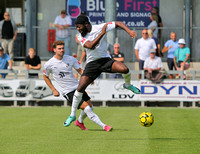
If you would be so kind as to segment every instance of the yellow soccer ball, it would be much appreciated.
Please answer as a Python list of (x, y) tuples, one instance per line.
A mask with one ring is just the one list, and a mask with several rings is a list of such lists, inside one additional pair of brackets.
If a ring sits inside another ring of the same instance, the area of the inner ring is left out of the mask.
[(149, 127), (153, 124), (154, 120), (154, 116), (149, 112), (142, 112), (139, 116), (139, 122), (142, 126), (147, 127)]

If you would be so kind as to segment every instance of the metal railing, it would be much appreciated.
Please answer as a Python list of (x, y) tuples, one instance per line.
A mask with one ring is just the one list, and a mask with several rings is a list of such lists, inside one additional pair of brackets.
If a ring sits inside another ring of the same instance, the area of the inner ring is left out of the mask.
[[(20, 70), (22, 71), (14, 70), (0, 70), (0, 74), (3, 73), (8, 73), (8, 75), (14, 74), (14, 77), (10, 79), (18, 79), (19, 74), (23, 74), (24, 78), (27, 79), (28, 79), (28, 74), (31, 73), (38, 73), (39, 77), (40, 76), (44, 73), (43, 72), (42, 70)], [(194, 80), (198, 79), (196, 77), (198, 73), (200, 76), (200, 70), (189, 70), (185, 71), (170, 70), (166, 71), (167, 76), (168, 75), (171, 74), (175, 75), (176, 74), (180, 74), (180, 79), (183, 80), (183, 76), (185, 72), (186, 75), (191, 75), (191, 79), (190, 77), (189, 80)], [(145, 79), (144, 70), (132, 70), (130, 71), (132, 75), (137, 75), (141, 74), (141, 79)], [(100, 78), (105, 79), (109, 79), (109, 73), (102, 73), (100, 77)], [(170, 80), (174, 80), (176, 79), (172, 79)]]
[(25, 74), (25, 78), (28, 79), (29, 77), (29, 73), (40, 74), (44, 73), (43, 72), (42, 70), (23, 70), (23, 71)]
[[(130, 29), (138, 31), (137, 32), (137, 37), (133, 39), (131, 39), (129, 35), (123, 30), (121, 29), (116, 29), (116, 40), (120, 45), (120, 52), (124, 53), (125, 58), (125, 62), (133, 62), (137, 61), (134, 50), (135, 44), (137, 40), (138, 39), (142, 37), (142, 29), (146, 28), (148, 27), (138, 27), (136, 28), (130, 27)], [(47, 39), (48, 27), (37, 26), (36, 28), (38, 33), (37, 40), (38, 44), (38, 48), (37, 50), (39, 54), (38, 54), (41, 58), (46, 57), (47, 57), (51, 54), (47, 53), (46, 53), (45, 57), (44, 55), (40, 53), (43, 53), (47, 51)], [(183, 27), (165, 27), (161, 28), (162, 30), (162, 36), (160, 40), (159, 41), (161, 45), (161, 51), (166, 41), (170, 39), (170, 33), (173, 32), (171, 31), (176, 32), (177, 39), (182, 38), (183, 36)], [(75, 35), (78, 33), (75, 27), (70, 27), (70, 32), (71, 34), (70, 39), (71, 37), (71, 41), (70, 46), (71, 44), (70, 50), (71, 54), (76, 53), (77, 51), (77, 44), (75, 40)], [(108, 49), (111, 53), (113, 52), (113, 48), (111, 44)], [(166, 61), (167, 58), (166, 53), (162, 59), (164, 61)], [(55, 29), (51, 27), (50, 29)]]
[(9, 70), (0, 70), (0, 74), (1, 73), (5, 74), (3, 73), (7, 74), (9, 73), (10, 74), (14, 74), (14, 79), (17, 79), (18, 77), (19, 70), (18, 72), (18, 70), (14, 70), (10, 69), (11, 70), (7, 69)]

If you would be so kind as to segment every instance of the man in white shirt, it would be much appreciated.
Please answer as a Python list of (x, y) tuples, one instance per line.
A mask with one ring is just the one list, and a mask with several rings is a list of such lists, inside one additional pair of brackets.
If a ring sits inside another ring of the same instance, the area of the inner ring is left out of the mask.
[[(119, 27), (121, 28), (129, 34), (131, 38), (133, 38), (137, 35), (135, 31), (131, 31), (123, 22), (118, 22), (118, 21), (100, 24), (98, 25), (91, 25), (87, 16), (78, 16), (75, 22), (76, 29), (78, 30), (80, 34), (79, 33), (78, 39), (82, 46), (86, 49), (87, 61), (84, 71), (80, 79), (79, 85), (75, 93), (74, 94), (73, 101), (72, 105), (76, 106), (78, 105), (82, 97), (83, 93), (89, 84), (95, 80), (102, 72), (115, 73), (122, 73), (125, 80), (124, 88), (128, 89), (137, 94), (140, 94), (140, 90), (136, 87), (130, 84), (131, 76), (128, 67), (124, 64), (111, 58), (107, 51), (107, 43), (105, 38), (105, 34), (106, 32), (114, 29), (115, 28)], [(75, 112), (75, 107), (66, 121), (69, 125), (76, 119)]]
[[(62, 95), (66, 98), (69, 103), (72, 103), (72, 101), (74, 93), (78, 86), (78, 80), (74, 77), (72, 69), (73, 68), (80, 74), (82, 74), (83, 70), (81, 69), (77, 59), (71, 56), (65, 55), (64, 54), (64, 42), (59, 40), (55, 42), (54, 41), (53, 48), (55, 54), (51, 59), (46, 62), (44, 66), (43, 77), (46, 83), (51, 89), (53, 91), (53, 95), (57, 97), (60, 95), (59, 91), (55, 88), (51, 81), (49, 77), (50, 72), (51, 73), (54, 79), (58, 84), (62, 93)], [(112, 127), (104, 124), (105, 123), (102, 123), (98, 116), (93, 112), (93, 106), (91, 101), (90, 98), (85, 91), (84, 92), (79, 105), (76, 107), (81, 109), (83, 109), (82, 110), (78, 119), (75, 123), (75, 125), (79, 127), (83, 130), (87, 130), (83, 124), (83, 120), (88, 116), (88, 118), (104, 129), (105, 131), (109, 131), (112, 130)], [(65, 122), (63, 126), (66, 126)]]
[[(147, 29), (143, 29), (142, 32), (142, 38), (138, 39), (136, 42), (135, 49), (135, 53), (136, 57), (139, 62), (139, 70), (143, 70), (144, 63), (145, 59), (149, 57), (150, 53), (148, 52), (152, 49), (156, 49), (155, 50), (157, 49), (155, 41), (151, 38), (148, 37), (148, 33)], [(139, 75), (139, 78), (141, 78), (141, 75)]]
[(144, 61), (144, 66), (145, 74), (146, 78), (152, 80), (154, 82), (161, 82), (164, 78), (165, 77), (166, 77), (164, 73), (160, 72), (161, 68), (163, 67), (161, 58), (156, 56), (155, 53), (156, 53), (155, 49), (151, 49), (150, 52), (150, 57), (146, 58), (145, 63)]
[(150, 52), (150, 57), (147, 58), (144, 63), (144, 70), (146, 70), (150, 73), (152, 73), (154, 71), (160, 71), (162, 67), (163, 67), (161, 58), (156, 56), (155, 55), (156, 51), (153, 49), (151, 49)]
[(72, 21), (70, 16), (68, 15), (66, 15), (66, 11), (64, 10), (62, 10), (59, 16), (57, 16), (54, 23), (56, 28), (56, 40), (63, 40), (65, 43), (65, 54), (67, 55), (71, 55), (70, 50), (70, 40), (71, 42), (70, 35), (70, 31), (69, 27), (72, 25)]

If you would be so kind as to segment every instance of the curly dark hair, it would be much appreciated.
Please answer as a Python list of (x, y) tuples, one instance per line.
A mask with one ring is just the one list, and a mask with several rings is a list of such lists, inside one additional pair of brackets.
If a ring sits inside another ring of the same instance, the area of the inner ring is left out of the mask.
[(84, 15), (79, 15), (81, 16), (78, 16), (75, 22), (75, 24), (82, 24), (83, 25), (87, 23), (88, 24), (90, 24), (88, 17)]

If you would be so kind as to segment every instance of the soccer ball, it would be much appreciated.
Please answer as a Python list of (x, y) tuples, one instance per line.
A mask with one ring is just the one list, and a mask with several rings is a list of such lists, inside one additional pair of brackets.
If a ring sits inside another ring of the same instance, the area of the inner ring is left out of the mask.
[(154, 119), (153, 115), (149, 112), (142, 112), (139, 116), (139, 121), (141, 125), (145, 127), (149, 127), (153, 124), (154, 120)]

